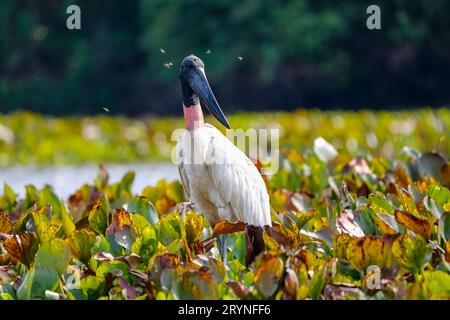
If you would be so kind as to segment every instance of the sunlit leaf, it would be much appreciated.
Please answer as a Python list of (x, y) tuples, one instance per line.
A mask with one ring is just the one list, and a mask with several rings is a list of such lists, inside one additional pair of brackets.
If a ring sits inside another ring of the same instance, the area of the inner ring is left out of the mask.
[(149, 223), (153, 225), (157, 223), (159, 219), (155, 208), (152, 203), (148, 198), (144, 197), (140, 196), (142, 197), (134, 197), (128, 204), (127, 210), (130, 212), (139, 214), (145, 217)]
[(92, 249), (96, 243), (96, 238), (94, 233), (85, 229), (81, 229), (83, 230), (78, 230), (74, 231), (66, 241), (69, 245), (71, 253), (79, 260), (85, 264), (88, 265), (90, 259), (92, 254)]
[(428, 239), (430, 238), (431, 234), (431, 226), (429, 222), (427, 220), (419, 218), (405, 211), (396, 210), (395, 213), (395, 217), (397, 221), (398, 222), (407, 228), (423, 236)]
[(361, 272), (365, 272), (370, 265), (376, 265), (382, 267), (391, 267), (393, 260), (391, 249), (391, 238), (387, 237), (383, 237), (365, 236), (367, 237), (355, 238), (348, 242), (348, 245), (346, 249), (346, 257), (355, 269)]
[(49, 241), (49, 240), (54, 238), (59, 230), (61, 228), (62, 224), (61, 220), (54, 219), (50, 220), (50, 206), (46, 205), (32, 212), (33, 220), (37, 230), (37, 234), (41, 242)]
[(52, 217), (57, 219), (61, 219), (61, 209), (60, 202), (58, 198), (50, 186), (45, 186), (44, 188), (40, 190), (39, 195), (39, 205), (43, 206), (50, 205), (51, 207), (52, 213)]
[(377, 213), (375, 218), (376, 224), (377, 222), (378, 230), (384, 235), (393, 235), (399, 233), (401, 230), (399, 225), (396, 220), (394, 215), (387, 214), (383, 213)]
[(34, 259), (36, 252), (38, 248), (38, 241), (33, 234), (27, 232), (23, 232), (25, 233), (15, 234), (8, 238), (3, 242), (3, 246), (10, 256), (19, 261), (23, 263), (27, 266), (30, 266)]
[(233, 223), (226, 220), (223, 220), (215, 224), (213, 231), (213, 235), (216, 236), (223, 234), (227, 234), (242, 231), (246, 230), (245, 229), (245, 223), (244, 223), (240, 221)]
[(12, 233), (14, 229), (13, 223), (12, 225), (10, 217), (7, 213), (1, 212), (0, 213), (0, 233)]
[(392, 248), (392, 252), (396, 259), (404, 269), (411, 272), (415, 274), (419, 272), (431, 258), (431, 249), (427, 242), (427, 240), (420, 236), (417, 236), (414, 238), (407, 234), (403, 234), (393, 242)]
[(94, 300), (100, 298), (100, 296), (102, 296), (105, 286), (105, 282), (104, 278), (92, 275), (88, 275), (88, 276), (82, 278), (80, 282), (80, 287), (86, 299), (90, 300)]
[(353, 211), (349, 210), (345, 210), (339, 214), (336, 220), (337, 226), (338, 231), (341, 233), (347, 233), (355, 237), (361, 237), (365, 235), (358, 223), (356, 223), (355, 214)]
[(159, 240), (165, 245), (169, 245), (175, 240), (177, 240), (185, 238), (185, 233), (184, 224), (179, 214), (174, 212), (174, 213), (169, 214), (160, 219), (159, 223), (160, 229)]
[(68, 266), (70, 258), (70, 252), (69, 248), (62, 239), (55, 238), (47, 242), (40, 244), (39, 248), (36, 254), (35, 267), (35, 271), (32, 291), (34, 296), (41, 297), (45, 297), (45, 291), (48, 290), (54, 291), (58, 284), (61, 276)]
[(424, 277), (424, 284), (429, 296), (429, 299), (434, 299), (450, 300), (450, 275), (447, 273), (437, 270), (433, 272), (425, 271), (423, 275)]
[(327, 263), (323, 265), (319, 266), (317, 270), (314, 273), (314, 275), (311, 280), (309, 289), (311, 298), (314, 300), (317, 300), (321, 298), (322, 292), (326, 285), (330, 276)]
[(201, 300), (207, 300), (211, 299), (214, 300), (219, 298), (218, 286), (212, 277), (208, 272), (196, 271), (185, 271), (181, 269), (174, 285), (173, 292), (175, 298), (184, 300), (188, 299)]
[(31, 207), (39, 202), (39, 193), (36, 187), (32, 185), (26, 185), (25, 188), (26, 191), (25, 196), (25, 206), (26, 208), (30, 208)]
[(313, 149), (317, 156), (321, 161), (326, 163), (335, 158), (338, 154), (334, 146), (327, 142), (324, 138), (320, 137), (314, 140), (314, 144)]
[(66, 235), (70, 235), (74, 230), (75, 232), (75, 225), (73, 222), (72, 218), (69, 213), (68, 213), (64, 203), (62, 201), (61, 203), (61, 215), (62, 225), (64, 229), (64, 231)]
[(109, 221), (109, 202), (107, 197), (102, 197), (97, 201), (92, 209), (89, 213), (89, 223), (96, 232), (100, 234), (105, 234)]
[(185, 219), (186, 239), (187, 240), (189, 244), (193, 244), (195, 241), (199, 239), (202, 233), (203, 229), (205, 225), (205, 221), (202, 215), (192, 212), (188, 212), (187, 214), (186, 212), (184, 219)]

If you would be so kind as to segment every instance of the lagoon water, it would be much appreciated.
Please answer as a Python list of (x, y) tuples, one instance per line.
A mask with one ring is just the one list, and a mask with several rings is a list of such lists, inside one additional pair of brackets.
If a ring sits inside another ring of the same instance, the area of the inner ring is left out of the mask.
[[(38, 189), (47, 184), (51, 185), (57, 195), (65, 200), (85, 183), (92, 184), (97, 175), (99, 165), (91, 164), (79, 166), (24, 166), (0, 167), (0, 194), (3, 194), (3, 184), (6, 182), (20, 197), (24, 197), (25, 191), (24, 186), (28, 184), (34, 184)], [(151, 185), (155, 185), (158, 180), (163, 179), (170, 181), (179, 179), (177, 166), (172, 163), (132, 163), (130, 164), (111, 164), (105, 165), (110, 177), (109, 182), (112, 183), (120, 181), (121, 177), (128, 171), (133, 170), (136, 174), (132, 189), (133, 193), (140, 193), (144, 187)]]

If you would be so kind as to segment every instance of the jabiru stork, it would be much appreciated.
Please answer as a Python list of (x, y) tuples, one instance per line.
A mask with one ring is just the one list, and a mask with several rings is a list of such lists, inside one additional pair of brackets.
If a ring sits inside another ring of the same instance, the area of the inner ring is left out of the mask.
[[(192, 207), (203, 215), (212, 227), (221, 220), (227, 220), (233, 222), (241, 221), (262, 231), (262, 227), (271, 225), (269, 198), (264, 181), (257, 168), (248, 157), (217, 129), (210, 124), (204, 122), (203, 114), (200, 101), (215, 117), (221, 124), (230, 130), (230, 126), (215, 97), (208, 82), (203, 61), (194, 55), (190, 55), (182, 60), (179, 76), (181, 83), (183, 99), (183, 110), (186, 129), (179, 139), (176, 146), (176, 153), (180, 160), (179, 165), (179, 172), (183, 186), (189, 198)], [(221, 258), (225, 263), (227, 254), (226, 241), (226, 234), (219, 236), (217, 240)], [(261, 232), (258, 239), (262, 240)]]

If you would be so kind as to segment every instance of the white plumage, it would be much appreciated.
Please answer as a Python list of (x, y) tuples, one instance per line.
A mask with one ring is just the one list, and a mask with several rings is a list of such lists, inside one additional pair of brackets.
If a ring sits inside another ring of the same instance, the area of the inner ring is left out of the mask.
[(176, 149), (177, 155), (181, 161), (179, 165), (180, 178), (194, 208), (203, 214), (212, 227), (221, 220), (227, 220), (231, 222), (241, 221), (251, 225), (260, 226), (271, 225), (269, 198), (264, 181), (256, 167), (243, 152), (239, 149), (218, 130), (209, 124), (202, 124), (194, 129), (186, 130), (177, 143)]

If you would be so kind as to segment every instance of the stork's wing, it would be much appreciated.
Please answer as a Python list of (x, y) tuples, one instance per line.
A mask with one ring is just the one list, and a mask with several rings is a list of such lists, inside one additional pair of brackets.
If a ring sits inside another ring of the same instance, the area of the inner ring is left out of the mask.
[[(214, 127), (210, 126), (211, 138), (209, 141), (210, 152), (215, 154), (215, 159), (220, 159), (218, 163), (206, 164), (209, 173), (214, 186), (224, 201), (229, 204), (239, 220), (243, 221), (249, 224), (258, 226), (271, 225), (269, 198), (264, 181), (256, 167), (243, 152)], [(220, 161), (225, 158), (227, 161)]]

